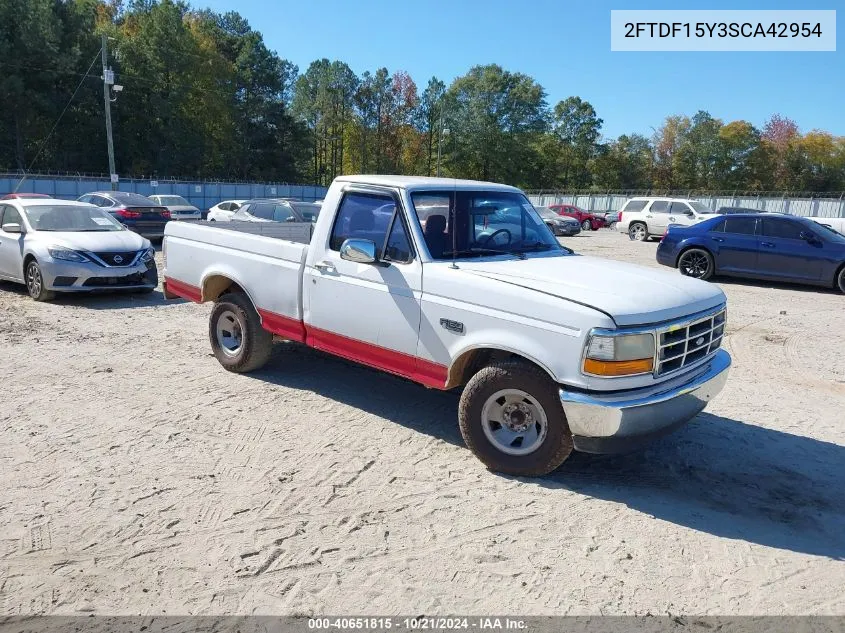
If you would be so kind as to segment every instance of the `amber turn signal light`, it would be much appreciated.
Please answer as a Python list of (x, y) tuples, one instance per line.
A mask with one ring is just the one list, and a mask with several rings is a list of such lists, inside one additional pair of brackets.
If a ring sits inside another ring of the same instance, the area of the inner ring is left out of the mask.
[(584, 371), (589, 374), (601, 376), (623, 376), (637, 374), (650, 373), (653, 369), (653, 358), (624, 361), (604, 361), (587, 358), (584, 362)]

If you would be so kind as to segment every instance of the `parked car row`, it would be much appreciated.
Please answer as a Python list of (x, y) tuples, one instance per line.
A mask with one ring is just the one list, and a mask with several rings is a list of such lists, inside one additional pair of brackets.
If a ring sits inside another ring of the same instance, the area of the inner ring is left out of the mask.
[(845, 294), (845, 237), (830, 227), (807, 218), (769, 213), (732, 213), (716, 216), (690, 226), (669, 225), (656, 252), (657, 263), (678, 269), (683, 275), (706, 280), (715, 275), (722, 275), (774, 281), (791, 282), (837, 288)]

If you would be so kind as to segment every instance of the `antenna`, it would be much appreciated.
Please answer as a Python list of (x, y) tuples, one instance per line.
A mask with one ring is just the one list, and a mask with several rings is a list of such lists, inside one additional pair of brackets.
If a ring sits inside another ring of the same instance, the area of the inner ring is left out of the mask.
[(453, 178), (453, 185), (454, 189), (453, 193), (452, 210), (452, 237), (453, 237), (452, 260), (451, 269), (459, 269), (456, 264), (457, 242), (457, 227), (456, 223), (457, 215), (457, 180)]

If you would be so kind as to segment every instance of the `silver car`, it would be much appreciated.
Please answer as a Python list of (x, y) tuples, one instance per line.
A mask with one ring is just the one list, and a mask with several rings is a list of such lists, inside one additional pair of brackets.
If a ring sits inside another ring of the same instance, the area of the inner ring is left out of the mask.
[(37, 301), (51, 300), (56, 292), (90, 292), (108, 290), (131, 290), (141, 292), (152, 292), (158, 284), (158, 275), (154, 259), (155, 253), (149, 240), (127, 229), (108, 213), (93, 205), (79, 202), (50, 199), (46, 200), (14, 200), (0, 201), (0, 279), (25, 284), (31, 297)]
[(172, 220), (199, 220), (203, 219), (201, 210), (179, 195), (153, 195), (148, 197), (157, 204), (166, 207), (171, 213)]

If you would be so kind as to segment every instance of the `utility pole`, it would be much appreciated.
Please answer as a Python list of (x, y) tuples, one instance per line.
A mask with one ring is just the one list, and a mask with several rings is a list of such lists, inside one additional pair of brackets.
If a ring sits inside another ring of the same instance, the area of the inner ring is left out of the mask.
[[(439, 125), (438, 148), (436, 170), (436, 176), (439, 177), (441, 176), (441, 154), (442, 138), (444, 133), (443, 122), (443, 103), (441, 98), (440, 110), (439, 117)], [(447, 133), (450, 131), (446, 130), (444, 131)]]
[(112, 70), (107, 67), (108, 60), (107, 45), (107, 37), (104, 33), (102, 36), (102, 59), (104, 90), (104, 101), (106, 125), (109, 171), (112, 190), (118, 190), (118, 185), (116, 178), (116, 172), (114, 155), (112, 125), (110, 105), (111, 101), (110, 87), (114, 82), (114, 75)]

